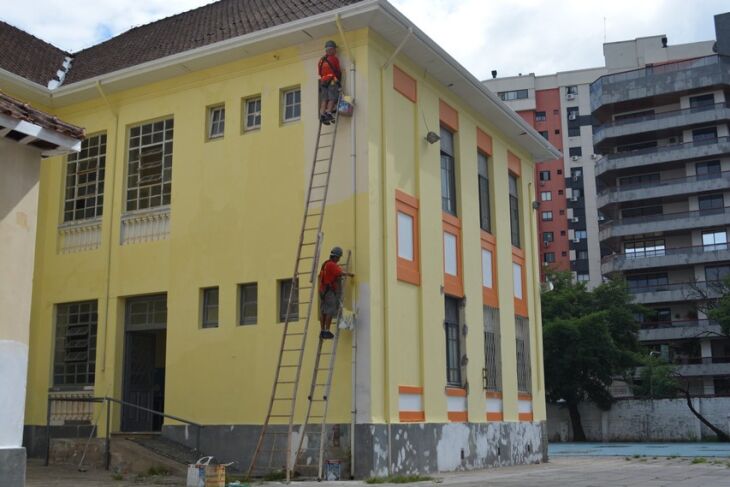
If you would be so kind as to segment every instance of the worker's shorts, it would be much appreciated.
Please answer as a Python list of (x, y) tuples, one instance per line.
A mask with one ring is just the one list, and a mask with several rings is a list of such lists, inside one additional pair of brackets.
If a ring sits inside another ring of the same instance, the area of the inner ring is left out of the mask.
[(324, 84), (320, 83), (319, 88), (319, 94), (320, 102), (329, 101), (336, 101), (339, 99), (340, 89), (340, 83), (328, 83)]
[(339, 310), (339, 298), (336, 292), (329, 290), (324, 293), (325, 294), (320, 294), (320, 314), (333, 317), (336, 316)]

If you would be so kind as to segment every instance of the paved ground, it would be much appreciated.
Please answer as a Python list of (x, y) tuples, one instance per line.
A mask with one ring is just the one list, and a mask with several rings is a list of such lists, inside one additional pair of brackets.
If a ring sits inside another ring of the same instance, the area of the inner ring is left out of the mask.
[[(730, 457), (716, 458), (623, 457), (556, 456), (547, 464), (501, 468), (475, 472), (439, 475), (435, 482), (429, 481), (409, 485), (420, 486), (432, 486), (436, 483), (446, 486), (475, 487), (479, 486), (500, 487), (656, 487), (664, 486), (675, 487), (730, 487)], [(185, 486), (185, 479), (167, 477), (127, 478), (115, 481), (108, 472), (100, 471), (79, 472), (73, 467), (58, 466), (44, 467), (39, 462), (31, 461), (28, 470), (27, 487), (52, 487), (149, 487), (161, 485)], [(351, 487), (367, 485), (362, 482), (298, 482), (292, 485), (299, 487)], [(266, 485), (282, 485), (277, 483), (270, 483)]]

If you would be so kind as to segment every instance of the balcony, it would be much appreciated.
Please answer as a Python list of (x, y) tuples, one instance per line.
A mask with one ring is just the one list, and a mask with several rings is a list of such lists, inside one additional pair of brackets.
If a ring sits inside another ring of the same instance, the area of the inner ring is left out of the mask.
[(649, 341), (661, 341), (696, 338), (707, 336), (716, 336), (721, 333), (721, 329), (720, 325), (713, 321), (705, 319), (699, 320), (662, 322), (652, 322), (642, 323), (639, 333), (639, 340), (644, 342)]
[(590, 85), (591, 111), (595, 112), (606, 105), (668, 94), (680, 93), (725, 84), (730, 84), (730, 59), (716, 55), (647, 67), (630, 71), (602, 76)]
[(730, 171), (714, 174), (697, 175), (663, 180), (653, 183), (645, 183), (625, 185), (602, 190), (598, 194), (597, 201), (598, 209), (611, 204), (653, 198), (657, 198), (702, 192), (721, 190), (730, 188)]
[(664, 284), (659, 284), (647, 286), (629, 286), (628, 290), (634, 297), (634, 302), (641, 304), (662, 303), (682, 301), (697, 301), (717, 297), (719, 293), (720, 284), (713, 281), (701, 281), (699, 282), (688, 282)]
[(642, 253), (609, 255), (602, 258), (601, 271), (604, 274), (634, 270), (649, 269), (659, 267), (668, 267), (724, 261), (730, 261), (730, 249), (727, 244), (711, 244), (698, 246), (657, 249)]
[(678, 364), (677, 371), (682, 377), (705, 376), (730, 375), (730, 357), (705, 357), (701, 358), (689, 358), (686, 364)]
[(594, 128), (593, 133), (593, 143), (599, 153), (605, 152), (609, 145), (604, 143), (608, 140), (629, 135), (667, 130), (682, 127), (704, 124), (716, 123), (730, 119), (730, 103), (718, 103), (667, 112), (653, 114), (632, 118), (627, 118), (608, 122)]
[(619, 152), (606, 155), (596, 163), (596, 177), (610, 171), (654, 165), (658, 164), (715, 157), (730, 153), (730, 138), (725, 136), (716, 138), (688, 142), (657, 147), (652, 147), (630, 151)]
[(683, 212), (652, 215), (610, 220), (601, 224), (598, 238), (602, 241), (610, 238), (633, 235), (651, 233), (725, 225), (730, 224), (730, 207), (711, 209)]

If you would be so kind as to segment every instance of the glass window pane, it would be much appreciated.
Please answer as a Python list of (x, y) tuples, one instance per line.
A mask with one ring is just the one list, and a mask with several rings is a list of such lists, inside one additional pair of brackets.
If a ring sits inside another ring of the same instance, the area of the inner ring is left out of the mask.
[(413, 218), (409, 215), (398, 211), (397, 216), (398, 244), (398, 257), (410, 261), (414, 261), (413, 236)]
[(457, 237), (445, 231), (443, 237), (444, 249), (444, 273), (454, 276), (457, 276)]
[(492, 288), (493, 286), (492, 258), (493, 256), (491, 251), (482, 248), (482, 264), (483, 286), (488, 288)]
[(522, 266), (516, 263), (513, 263), (513, 287), (514, 297), (518, 299), (523, 299), (522, 280)]

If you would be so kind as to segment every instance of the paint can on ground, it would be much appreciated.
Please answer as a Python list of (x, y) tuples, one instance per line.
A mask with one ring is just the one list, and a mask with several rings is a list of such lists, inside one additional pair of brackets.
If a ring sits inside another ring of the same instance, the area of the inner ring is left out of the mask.
[(340, 115), (351, 117), (354, 110), (354, 105), (351, 97), (347, 96), (343, 96), (338, 103), (337, 110)]
[(329, 481), (334, 480), (340, 480), (341, 476), (341, 461), (334, 459), (325, 460), (324, 479)]

